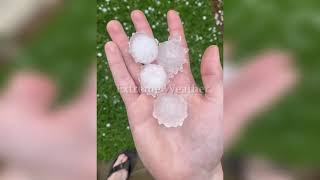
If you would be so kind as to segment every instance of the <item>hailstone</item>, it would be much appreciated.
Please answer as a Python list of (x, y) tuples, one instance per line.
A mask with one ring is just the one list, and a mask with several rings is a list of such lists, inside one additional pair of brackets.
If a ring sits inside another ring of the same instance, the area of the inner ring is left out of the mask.
[(141, 32), (136, 32), (138, 33), (134, 33), (130, 39), (129, 46), (129, 52), (132, 56), (136, 63), (149, 64), (153, 62), (157, 57), (158, 53), (158, 41), (152, 37), (146, 34)]
[(162, 124), (166, 127), (175, 127), (182, 126), (184, 121), (187, 117), (187, 103), (182, 96), (174, 94), (167, 94), (159, 96), (155, 101), (154, 104), (153, 117), (157, 119), (159, 124), (161, 125)]
[(168, 78), (166, 73), (162, 66), (155, 64), (148, 64), (144, 66), (140, 72), (139, 78), (141, 86), (141, 91), (147, 93), (145, 94), (151, 95), (155, 97), (157, 93), (158, 93), (165, 89), (166, 85), (168, 81)]
[(183, 65), (186, 61), (186, 54), (188, 50), (187, 49), (182, 47), (181, 42), (181, 37), (177, 37), (175, 36), (170, 38), (168, 39), (170, 40), (160, 43), (159, 46), (158, 55), (157, 60), (159, 65), (163, 66), (167, 73), (170, 78), (172, 77), (179, 72), (183, 70)]

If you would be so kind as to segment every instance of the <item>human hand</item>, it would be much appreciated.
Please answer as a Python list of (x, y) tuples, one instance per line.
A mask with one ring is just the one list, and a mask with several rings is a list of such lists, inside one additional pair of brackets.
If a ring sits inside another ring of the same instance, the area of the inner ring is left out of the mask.
[[(122, 89), (137, 89), (139, 86), (138, 75), (142, 65), (135, 63), (128, 51), (128, 38), (121, 25), (118, 21), (110, 21), (107, 26), (107, 30), (113, 41), (105, 44), (105, 49), (110, 68), (115, 82), (120, 91), (121, 96), (126, 106), (129, 122), (137, 150), (141, 159), (145, 166), (156, 179), (174, 180), (185, 179), (222, 179), (222, 170), (219, 162), (223, 152), (223, 92), (222, 71), (220, 63), (218, 47), (214, 46), (209, 47), (203, 55), (201, 66), (201, 76), (206, 90), (205, 95), (198, 93), (187, 93), (181, 94), (188, 103), (188, 116), (182, 127), (174, 128), (166, 128), (158, 124), (156, 119), (152, 115), (154, 98), (136, 91), (129, 93)], [(187, 62), (183, 67), (183, 72), (176, 75), (168, 85), (170, 87), (179, 88), (196, 87), (190, 68), (189, 57)], [(182, 24), (179, 16), (177, 12), (170, 10), (167, 17), (170, 35), (179, 35), (182, 39), (182, 45), (187, 49), (187, 44), (185, 38)], [(132, 12), (131, 17), (137, 32), (144, 32), (152, 36), (152, 31), (144, 14), (137, 10)]]
[[(272, 105), (276, 101), (294, 87), (297, 82), (300, 74), (298, 73), (294, 63), (294, 57), (287, 52), (276, 50), (265, 50), (261, 53), (249, 59), (246, 64), (239, 68), (227, 70), (225, 69), (229, 67), (228, 61), (232, 55), (231, 45), (228, 43), (224, 43), (224, 60), (225, 73), (224, 77), (233, 77), (224, 81), (224, 149), (227, 149), (236, 141), (240, 134), (257, 114), (264, 111)], [(234, 71), (236, 72), (230, 72), (230, 70)]]
[(13, 77), (8, 86), (0, 95), (0, 160), (4, 160), (9, 169), (12, 169), (25, 179), (46, 180), (57, 179), (64, 180), (77, 179), (82, 180), (95, 179), (96, 175), (96, 132), (95, 128), (96, 110), (96, 99), (95, 76), (92, 76), (84, 91), (70, 104), (52, 109), (51, 107), (54, 97), (56, 88), (52, 82), (43, 75), (32, 72), (20, 72)]

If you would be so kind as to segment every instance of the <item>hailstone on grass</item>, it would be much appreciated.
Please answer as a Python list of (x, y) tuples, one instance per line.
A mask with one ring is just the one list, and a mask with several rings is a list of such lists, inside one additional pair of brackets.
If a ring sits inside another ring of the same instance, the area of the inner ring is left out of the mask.
[(178, 72), (183, 70), (183, 65), (186, 61), (186, 54), (188, 50), (181, 45), (181, 37), (174, 36), (174, 37), (169, 38), (169, 40), (161, 43), (159, 45), (158, 55), (157, 60), (159, 65), (160, 65), (165, 69), (168, 74), (170, 78), (177, 74)]
[(160, 96), (155, 100), (154, 104), (153, 117), (157, 119), (159, 124), (161, 125), (162, 124), (166, 127), (175, 127), (182, 126), (184, 121), (186, 118), (188, 114), (187, 113), (187, 103), (182, 96), (174, 94), (165, 94)]
[(141, 91), (144, 92), (149, 95), (156, 96), (156, 94), (160, 92), (165, 89), (168, 79), (167, 75), (165, 71), (162, 66), (155, 64), (148, 64), (144, 66), (140, 72), (139, 78), (141, 86)]
[(137, 63), (148, 64), (152, 63), (156, 58), (158, 54), (158, 41), (152, 37), (142, 32), (136, 32), (138, 33), (134, 33), (130, 39), (129, 46), (129, 52)]

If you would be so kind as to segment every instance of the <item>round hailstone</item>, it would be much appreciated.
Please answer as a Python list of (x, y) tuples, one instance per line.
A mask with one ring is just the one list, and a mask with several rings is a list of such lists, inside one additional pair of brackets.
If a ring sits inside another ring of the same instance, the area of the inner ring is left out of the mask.
[(154, 104), (153, 117), (157, 119), (159, 124), (161, 125), (162, 124), (166, 127), (175, 127), (182, 126), (185, 119), (188, 116), (187, 111), (187, 103), (182, 96), (177, 95), (173, 94), (166, 94), (161, 96), (160, 96), (155, 100)]
[(173, 37), (175, 38), (170, 38), (169, 40), (159, 44), (159, 50), (157, 59), (159, 65), (163, 66), (166, 71), (167, 72), (169, 77), (172, 77), (179, 72), (183, 70), (183, 65), (186, 61), (185, 56), (187, 52), (187, 49), (183, 48), (181, 45), (181, 38)]
[(149, 95), (156, 96), (156, 94), (165, 89), (168, 79), (167, 75), (165, 71), (162, 66), (155, 64), (148, 64), (144, 66), (140, 73), (139, 79), (140, 81), (142, 92), (144, 92)]
[(149, 64), (155, 60), (158, 54), (158, 41), (155, 39), (151, 37), (146, 34), (141, 32), (136, 32), (138, 33), (134, 33), (130, 39), (129, 46), (129, 52), (137, 63), (148, 64)]

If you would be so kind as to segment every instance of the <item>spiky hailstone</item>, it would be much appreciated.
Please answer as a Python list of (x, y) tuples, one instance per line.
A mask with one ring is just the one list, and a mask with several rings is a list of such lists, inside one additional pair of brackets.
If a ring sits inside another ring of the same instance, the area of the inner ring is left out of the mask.
[(181, 37), (174, 36), (174, 37), (169, 38), (169, 40), (161, 43), (159, 45), (159, 50), (157, 60), (159, 65), (163, 66), (167, 73), (170, 78), (172, 77), (179, 72), (183, 70), (183, 65), (186, 61), (186, 54), (188, 50), (188, 49), (182, 47), (181, 42)]
[(162, 124), (166, 127), (175, 127), (182, 126), (184, 121), (187, 117), (187, 112), (188, 106), (187, 108), (187, 103), (182, 96), (174, 94), (165, 94), (160, 96), (156, 99), (154, 103), (154, 107), (153, 116), (157, 119), (159, 124), (161, 125)]
[(142, 32), (136, 32), (138, 33), (134, 33), (130, 39), (129, 46), (129, 52), (137, 63), (148, 64), (152, 63), (156, 58), (158, 54), (158, 41), (152, 37)]
[(144, 66), (140, 72), (139, 81), (140, 79), (141, 88), (142, 92), (144, 92), (149, 95), (151, 95), (155, 97), (157, 94), (158, 93), (165, 89), (166, 85), (168, 81), (168, 78), (166, 73), (162, 66), (155, 64), (148, 64)]

